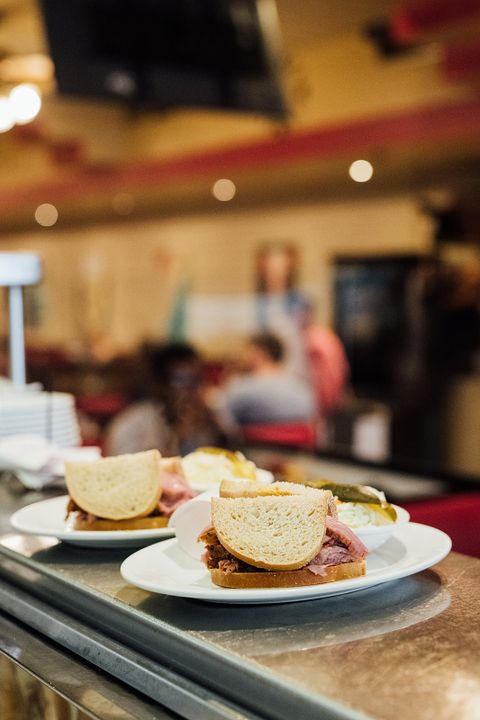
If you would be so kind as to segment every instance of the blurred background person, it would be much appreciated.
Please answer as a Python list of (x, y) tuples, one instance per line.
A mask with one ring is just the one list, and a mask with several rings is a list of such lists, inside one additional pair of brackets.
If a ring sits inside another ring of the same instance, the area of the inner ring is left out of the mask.
[(300, 259), (298, 248), (293, 242), (271, 241), (262, 244), (256, 252), (256, 323), (259, 332), (271, 333), (280, 339), (284, 347), (284, 364), (294, 373), (302, 377), (306, 376), (308, 363), (302, 341), (299, 319), (305, 311), (308, 301), (303, 291), (299, 288), (298, 279)]
[(143, 398), (129, 406), (114, 419), (107, 430), (106, 451), (108, 455), (136, 452), (156, 448), (163, 454), (168, 456), (180, 454), (184, 455), (198, 447), (208, 445), (216, 445), (222, 442), (222, 434), (214, 417), (203, 398), (201, 358), (193, 347), (182, 342), (162, 345), (147, 344), (142, 348), (140, 358), (144, 387)]
[(261, 333), (253, 336), (248, 340), (243, 355), (242, 362), (245, 372), (231, 380), (217, 399), (217, 410), (223, 410), (225, 418), (229, 418), (239, 427), (251, 424), (312, 421), (315, 414), (315, 404), (313, 394), (308, 383), (297, 376), (284, 365), (284, 345), (275, 335), (268, 333)]

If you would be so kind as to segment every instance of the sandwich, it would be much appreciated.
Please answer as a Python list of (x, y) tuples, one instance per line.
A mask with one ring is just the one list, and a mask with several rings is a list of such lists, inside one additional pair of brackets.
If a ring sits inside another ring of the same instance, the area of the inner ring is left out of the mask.
[(67, 508), (67, 518), (73, 515), (73, 529), (78, 530), (103, 531), (149, 529), (166, 527), (170, 516), (178, 506), (192, 498), (194, 494), (183, 476), (179, 458), (162, 458), (157, 449), (143, 452), (102, 459), (92, 462), (66, 462), (65, 477), (70, 499)]
[(281, 483), (276, 483), (268, 487), (256, 488), (245, 483), (242, 488), (222, 483), (219, 497), (212, 498), (211, 519), (213, 524), (201, 534), (199, 540), (205, 544), (205, 551), (202, 557), (210, 572), (213, 583), (226, 588), (255, 588), (294, 587), (324, 583), (358, 577), (365, 574), (367, 549), (353, 531), (336, 518), (331, 492)]

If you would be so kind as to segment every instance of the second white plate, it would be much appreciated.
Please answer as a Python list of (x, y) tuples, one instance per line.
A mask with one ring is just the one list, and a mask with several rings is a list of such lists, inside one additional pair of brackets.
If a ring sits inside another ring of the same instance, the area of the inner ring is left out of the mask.
[(164, 528), (121, 531), (80, 531), (69, 529), (65, 519), (67, 505), (69, 500), (68, 496), (61, 496), (29, 505), (17, 511), (10, 519), (11, 525), (20, 532), (33, 535), (51, 536), (68, 543), (87, 547), (116, 548), (131, 548), (141, 546), (165, 538), (171, 538), (174, 532), (171, 528)]
[(131, 584), (155, 593), (220, 603), (264, 604), (294, 602), (333, 596), (356, 591), (410, 575), (430, 567), (444, 558), (451, 549), (451, 540), (444, 532), (431, 527), (414, 523), (409, 523), (402, 527), (380, 548), (369, 555), (367, 562), (367, 574), (362, 577), (325, 584), (291, 588), (257, 589), (229, 589), (218, 587), (211, 582), (210, 574), (203, 564), (186, 554), (175, 539), (149, 546), (135, 553), (125, 560), (121, 567), (122, 577)]

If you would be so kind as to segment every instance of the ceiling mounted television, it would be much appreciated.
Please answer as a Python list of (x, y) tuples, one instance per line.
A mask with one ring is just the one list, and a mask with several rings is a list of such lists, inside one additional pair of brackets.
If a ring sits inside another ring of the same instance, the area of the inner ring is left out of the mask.
[(204, 107), (252, 111), (280, 117), (285, 116), (286, 109), (280, 81), (280, 38), (275, 0), (67, 0), (41, 0), (51, 53), (55, 66), (58, 89), (64, 95), (122, 101), (145, 108)]

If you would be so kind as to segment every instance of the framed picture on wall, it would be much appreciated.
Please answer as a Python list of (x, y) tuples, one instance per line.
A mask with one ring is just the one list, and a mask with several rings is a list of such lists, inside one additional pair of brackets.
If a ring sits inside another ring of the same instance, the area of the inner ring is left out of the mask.
[(291, 241), (268, 241), (260, 244), (255, 255), (255, 286), (257, 298), (257, 319), (259, 328), (263, 330), (270, 329), (273, 316), (283, 315), (294, 318), (306, 308), (307, 299), (298, 286), (299, 268), (301, 259), (297, 244)]

